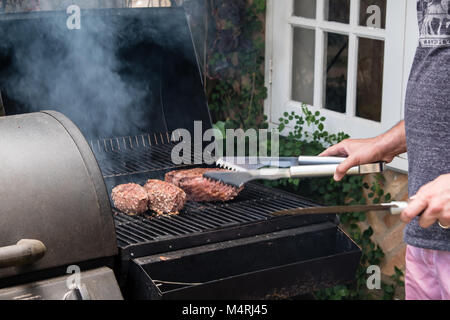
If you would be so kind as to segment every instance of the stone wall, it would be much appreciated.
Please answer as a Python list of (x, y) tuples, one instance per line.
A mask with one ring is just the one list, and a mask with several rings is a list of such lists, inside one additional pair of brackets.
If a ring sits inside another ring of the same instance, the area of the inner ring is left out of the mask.
[[(364, 230), (370, 225), (374, 231), (372, 238), (383, 250), (385, 254), (381, 267), (382, 273), (389, 276), (394, 274), (394, 267), (396, 266), (404, 271), (406, 246), (403, 240), (403, 233), (405, 225), (398, 216), (394, 216), (388, 213), (380, 212), (369, 212), (367, 215), (367, 221), (360, 223), (360, 227)], [(383, 183), (383, 188), (386, 193), (390, 193), (392, 197), (392, 201), (406, 201), (408, 198), (408, 175), (388, 170), (384, 174), (385, 181)], [(375, 178), (372, 174), (365, 178), (370, 185)]]

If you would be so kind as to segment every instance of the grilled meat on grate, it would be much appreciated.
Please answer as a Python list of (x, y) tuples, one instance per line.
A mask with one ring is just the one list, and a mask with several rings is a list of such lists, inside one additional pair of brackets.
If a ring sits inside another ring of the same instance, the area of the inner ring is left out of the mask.
[(164, 181), (158, 180), (148, 180), (144, 187), (148, 194), (148, 205), (149, 209), (154, 211), (160, 215), (163, 214), (178, 214), (181, 209), (183, 208), (186, 201), (186, 194), (183, 190), (172, 184)]
[(149, 197), (146, 189), (139, 185), (133, 183), (117, 185), (112, 191), (111, 196), (112, 199), (116, 208), (125, 213), (131, 215), (142, 214), (148, 210), (148, 203)]
[(212, 171), (229, 171), (224, 169), (212, 168), (194, 168), (196, 169), (174, 171), (168, 172), (165, 176), (165, 181), (173, 184), (183, 189), (187, 195), (187, 199), (191, 201), (204, 202), (222, 201), (223, 202), (234, 199), (243, 189), (243, 187), (239, 188), (239, 189), (210, 180), (203, 177), (204, 173)]

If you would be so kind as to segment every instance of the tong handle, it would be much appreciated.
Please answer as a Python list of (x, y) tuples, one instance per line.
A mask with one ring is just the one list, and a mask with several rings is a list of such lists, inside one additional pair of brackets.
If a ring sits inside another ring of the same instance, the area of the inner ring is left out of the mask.
[(339, 164), (343, 162), (347, 158), (343, 157), (329, 157), (309, 156), (299, 156), (298, 159), (298, 163), (301, 165), (318, 165), (323, 164), (321, 165), (328, 164)]
[[(290, 172), (291, 178), (305, 178), (326, 177), (333, 176), (339, 164), (326, 164), (322, 165), (312, 165), (294, 166), (290, 168)], [(379, 173), (384, 171), (384, 163), (379, 163), (369, 164), (352, 167), (347, 173), (347, 175), (357, 175), (373, 173)]]
[(395, 201), (385, 204), (381, 204), (384, 205), (390, 206), (390, 213), (393, 215), (400, 215), (408, 206), (409, 202), (405, 201)]

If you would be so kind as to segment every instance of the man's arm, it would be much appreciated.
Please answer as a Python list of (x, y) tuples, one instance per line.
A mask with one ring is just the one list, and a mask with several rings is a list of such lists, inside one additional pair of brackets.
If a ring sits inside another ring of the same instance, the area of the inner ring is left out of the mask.
[(406, 152), (406, 134), (404, 121), (402, 121), (385, 133), (375, 138), (363, 139), (349, 139), (345, 140), (340, 143), (329, 148), (319, 156), (340, 156), (347, 157), (347, 159), (339, 165), (334, 176), (334, 180), (338, 181), (342, 179), (350, 168), (358, 165), (382, 161), (389, 163), (398, 155)]
[[(335, 180), (341, 180), (350, 168), (359, 164), (364, 164), (379, 161), (391, 162), (395, 156), (407, 151), (406, 146), (406, 135), (404, 121), (402, 121), (389, 131), (375, 138), (354, 140), (349, 139), (331, 147), (319, 156), (346, 156), (348, 157), (338, 168), (335, 174)], [(413, 196), (407, 208), (402, 213), (401, 218), (406, 224), (420, 214), (419, 224), (424, 228), (431, 227), (437, 220), (444, 226), (450, 226), (450, 173), (442, 176), (424, 186)]]

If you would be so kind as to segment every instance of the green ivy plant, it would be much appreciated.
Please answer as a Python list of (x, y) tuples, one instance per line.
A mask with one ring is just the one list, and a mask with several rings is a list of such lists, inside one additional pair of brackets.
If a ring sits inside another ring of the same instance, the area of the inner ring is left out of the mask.
[[(231, 1), (216, 1), (212, 0), (209, 6), (209, 17), (208, 21), (215, 21), (213, 35), (208, 37), (207, 48), (207, 62), (205, 67), (207, 92), (211, 114), (215, 121), (224, 121), (226, 128), (267, 128), (263, 102), (267, 97), (267, 90), (264, 84), (265, 80), (264, 75), (265, 44), (263, 31), (264, 27), (262, 18), (265, 14), (266, 6), (266, 0), (254, 0), (250, 2), (240, 0), (235, 2)], [(236, 6), (241, 7), (242, 15), (236, 10)], [(227, 46), (223, 45), (223, 38), (227, 38)], [(209, 26), (208, 30), (213, 28)]]

